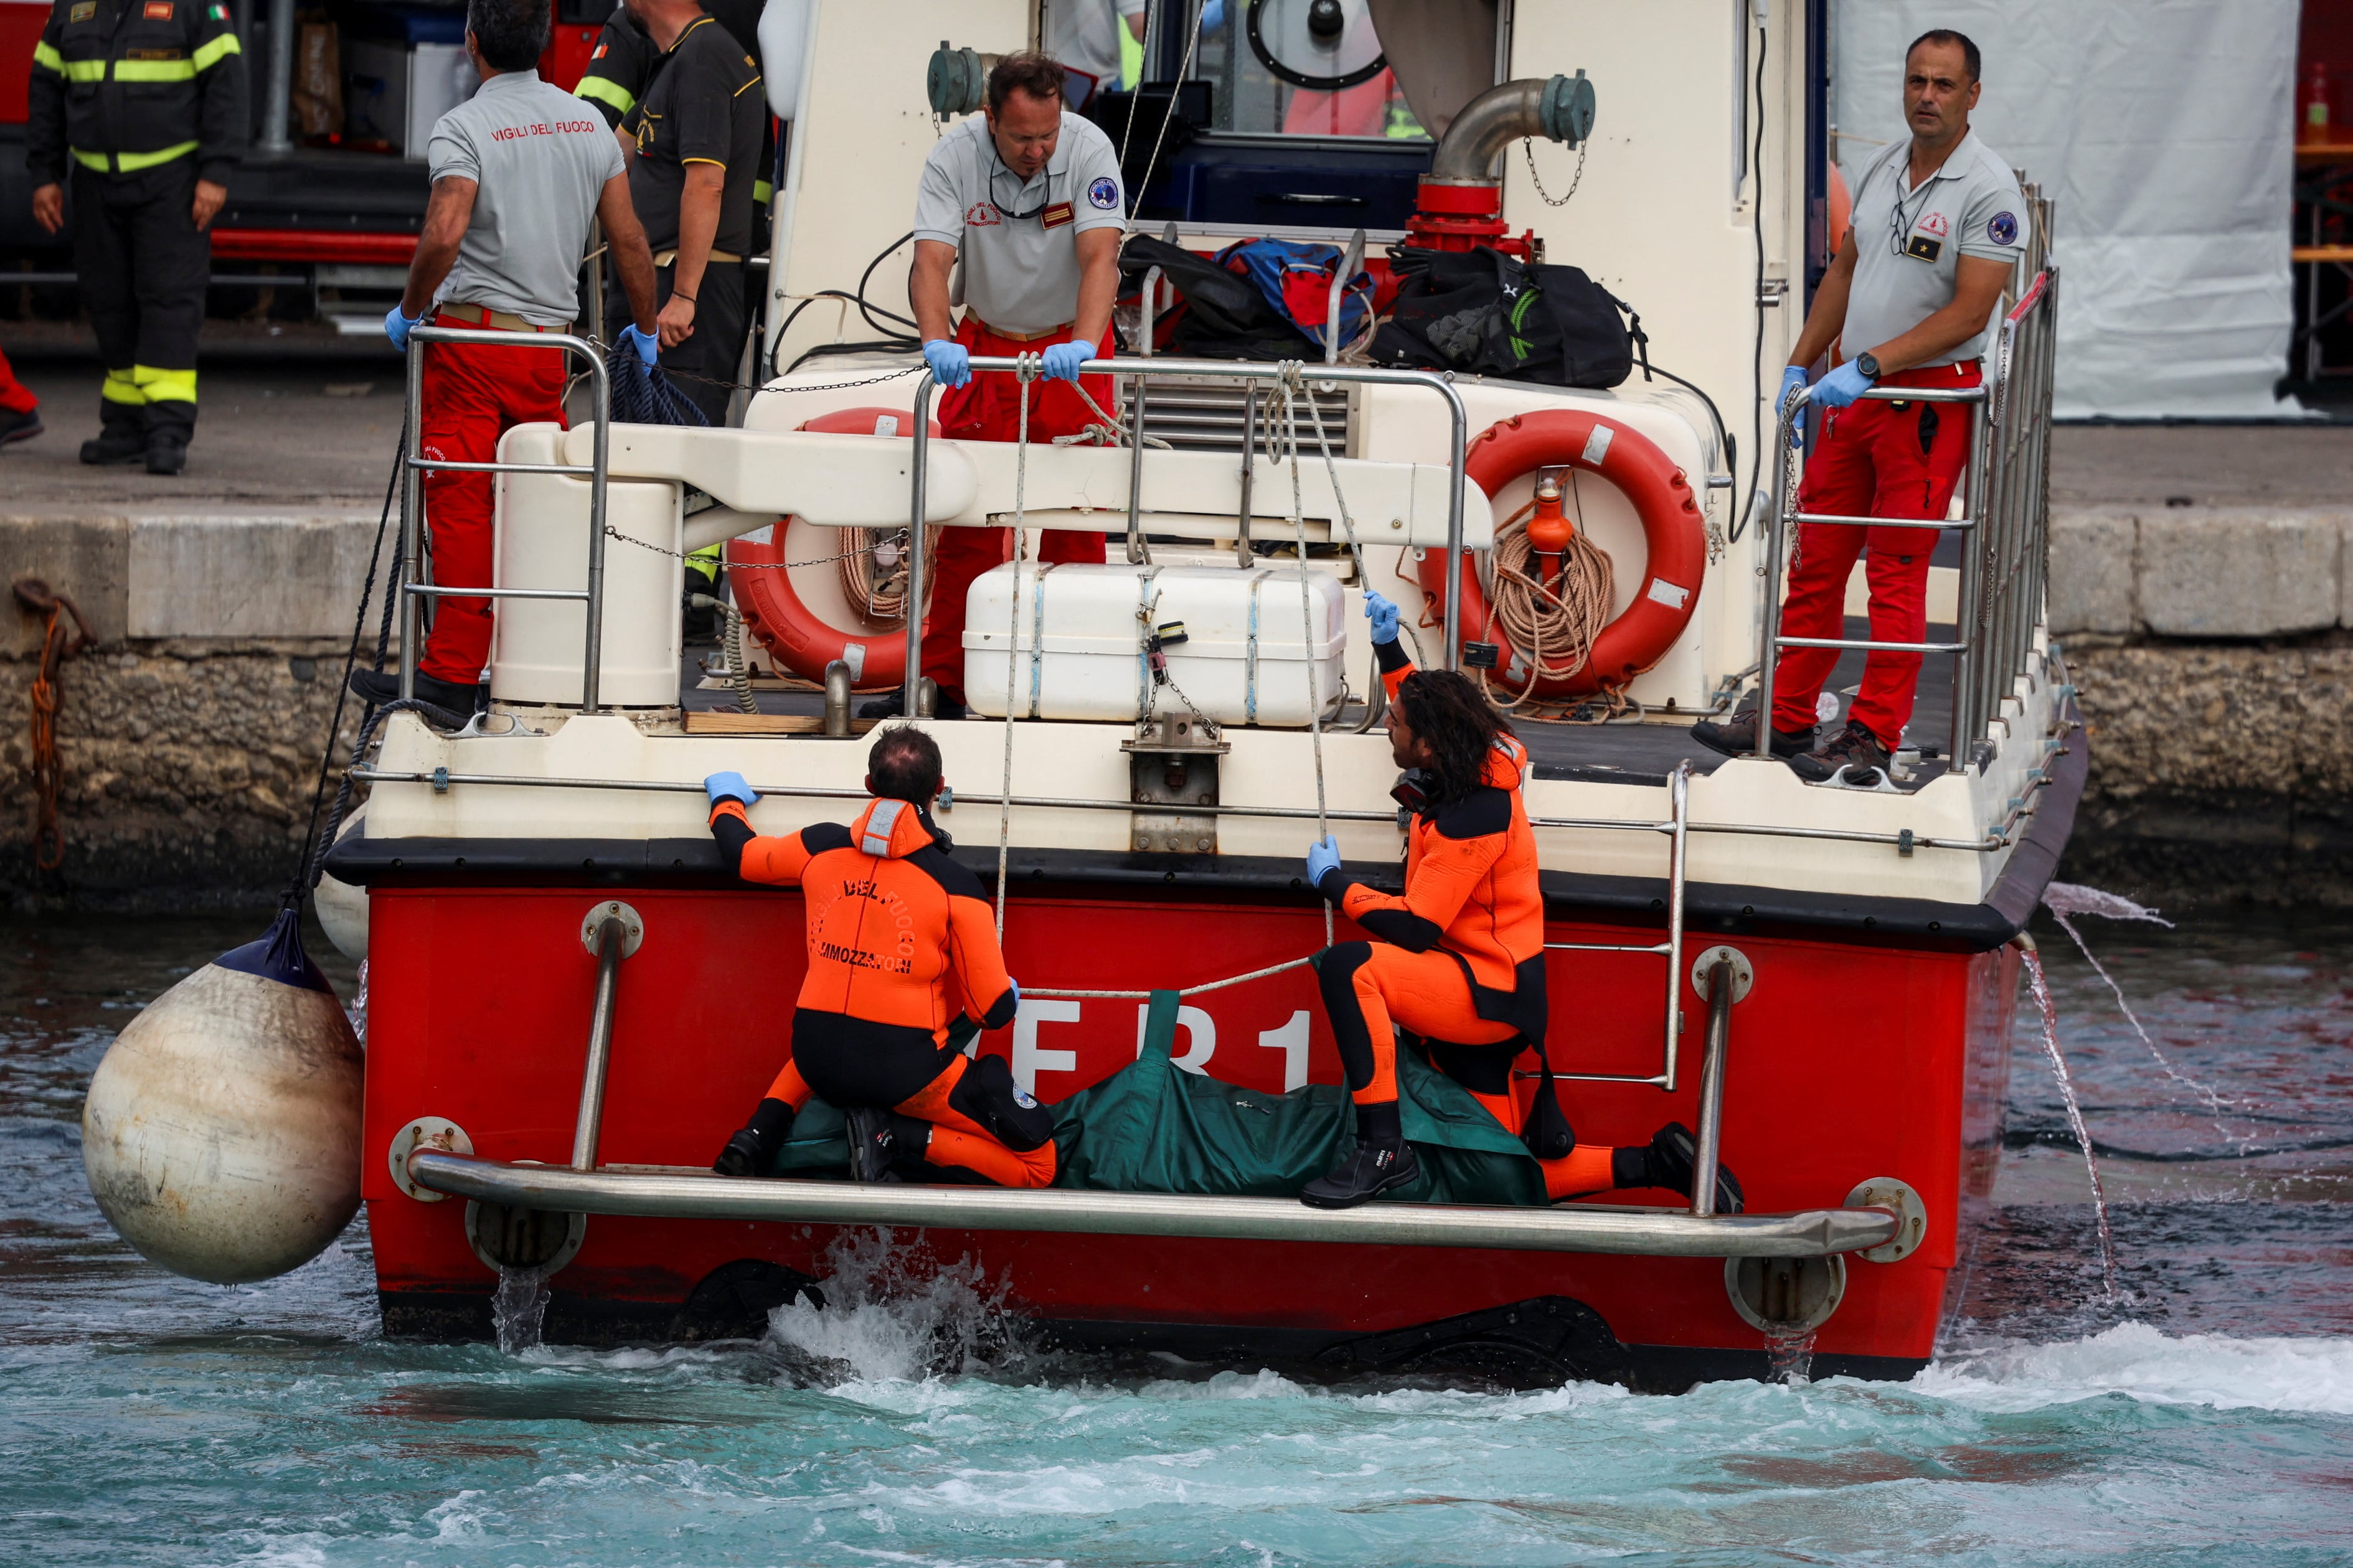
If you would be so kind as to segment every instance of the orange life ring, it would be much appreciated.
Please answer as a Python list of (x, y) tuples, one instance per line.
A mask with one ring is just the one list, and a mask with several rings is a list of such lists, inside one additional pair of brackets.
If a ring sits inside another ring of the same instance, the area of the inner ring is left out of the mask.
[[(1685, 474), (1656, 445), (1603, 410), (1554, 409), (1514, 416), (1493, 425), (1472, 440), (1467, 451), (1466, 476), (1492, 499), (1514, 480), (1545, 468), (1573, 467), (1604, 479), (1623, 492), (1638, 512), (1648, 549), (1644, 575), (1630, 606), (1599, 633), (1586, 666), (1569, 677), (1537, 680), (1534, 694), (1551, 698), (1595, 695), (1606, 689), (1621, 689), (1663, 657), (1683, 634), (1695, 609), (1704, 576), (1706, 547), (1703, 511)], [(1497, 643), (1499, 672), (1511, 670), (1520, 656), (1495, 629), (1476, 574), (1465, 570), (1460, 589), (1463, 638)], [(1425, 551), (1416, 572), (1428, 600), (1434, 604), (1443, 595), (1445, 563), (1443, 550)]]
[[(898, 688), (904, 682), (905, 637), (902, 627), (880, 633), (869, 626), (840, 627), (827, 621), (795, 589), (785, 563), (786, 542), (798, 518), (781, 517), (764, 542), (744, 535), (729, 541), (724, 550), (732, 592), (747, 627), (777, 663), (811, 680), (822, 680), (828, 664), (841, 658), (852, 665), (854, 684), (861, 689)], [(895, 418), (903, 429), (911, 416), (909, 410), (882, 407), (853, 407), (818, 416), (797, 427), (809, 432), (871, 435), (880, 417)], [(820, 557), (833, 554), (833, 530), (822, 529), (826, 547), (812, 553)], [(935, 419), (929, 426), (934, 439), (941, 432)]]

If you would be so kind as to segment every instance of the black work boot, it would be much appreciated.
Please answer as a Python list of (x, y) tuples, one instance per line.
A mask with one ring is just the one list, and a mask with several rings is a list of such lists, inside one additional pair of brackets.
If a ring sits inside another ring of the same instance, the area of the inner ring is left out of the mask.
[(868, 1184), (892, 1184), (902, 1180), (895, 1169), (898, 1154), (893, 1113), (880, 1108), (860, 1107), (847, 1110), (847, 1132), (852, 1181)]
[[(1613, 1152), (1612, 1184), (1619, 1189), (1658, 1187), (1692, 1196), (1696, 1152), (1696, 1137), (1681, 1122), (1670, 1122), (1657, 1131), (1647, 1146), (1621, 1146)], [(1715, 1185), (1715, 1214), (1736, 1215), (1745, 1211), (1745, 1199), (1736, 1176), (1719, 1157)]]
[(789, 1137), (794, 1113), (787, 1101), (764, 1097), (749, 1123), (732, 1136), (712, 1168), (719, 1175), (742, 1178), (766, 1176), (781, 1144)]
[(1789, 766), (1801, 779), (1817, 784), (1828, 781), (1842, 768), (1848, 769), (1847, 783), (1866, 785), (1878, 782), (1870, 773), (1884, 773), (1890, 765), (1890, 752), (1868, 728), (1850, 719), (1843, 730), (1822, 745), (1789, 760)]
[(1307, 1184), (1300, 1192), (1301, 1202), (1310, 1206), (1331, 1209), (1356, 1206), (1415, 1180), (1419, 1173), (1418, 1159), (1410, 1145), (1403, 1141), (1398, 1106), (1393, 1103), (1357, 1107), (1357, 1142), (1349, 1155), (1325, 1175)]
[[(1692, 725), (1690, 733), (1701, 742), (1720, 752), (1737, 757), (1755, 754), (1758, 717), (1753, 709), (1721, 723), (1704, 719)], [(1813, 744), (1817, 727), (1810, 726), (1801, 731), (1773, 730), (1770, 744), (1771, 755), (1787, 760), (1806, 752)]]
[(168, 431), (156, 431), (150, 434), (144, 448), (144, 467), (149, 475), (177, 476), (185, 468), (187, 457), (187, 442), (179, 433)]
[(120, 465), (143, 462), (148, 449), (148, 429), (143, 409), (115, 413), (115, 405), (110, 405), (102, 415), (100, 435), (81, 444), (79, 450), (79, 462), (93, 466)]
[[(446, 681), (417, 671), (413, 688), (417, 699), (456, 716), (460, 721), (487, 704), (488, 691), (484, 685)], [(371, 705), (382, 707), (397, 700), (401, 692), (397, 671), (353, 670), (348, 684), (351, 691)]]
[(44, 434), (45, 427), (37, 410), (17, 411), (0, 409), (0, 447), (31, 439)]

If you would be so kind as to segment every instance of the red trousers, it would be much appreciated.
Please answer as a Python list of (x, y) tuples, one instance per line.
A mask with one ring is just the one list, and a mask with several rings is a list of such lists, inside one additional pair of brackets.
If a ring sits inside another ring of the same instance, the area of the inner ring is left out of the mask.
[[(511, 427), (527, 422), (566, 422), (562, 404), (567, 356), (547, 350), (512, 350), (471, 344), (439, 343), (424, 348), (419, 449), (428, 460), (493, 462), (501, 437)], [(434, 582), (444, 586), (491, 586), (493, 545), (493, 474), (435, 471), (423, 479), (424, 518), (431, 543)], [(480, 680), (489, 656), (493, 621), (490, 599), (445, 597), (438, 599), (434, 621), (418, 668), (432, 678), (470, 686)], [(435, 324), (480, 331), (484, 323), (437, 314)]]
[[(1810, 512), (1903, 519), (1943, 519), (1963, 470), (1970, 446), (1970, 405), (1864, 400), (1828, 415), (1825, 429), (1807, 462), (1799, 495), (1799, 510)], [(1869, 623), (1873, 641), (1919, 643), (1926, 639), (1926, 594), (1932, 552), (1941, 535), (1931, 530), (1807, 523), (1800, 525), (1780, 624), (1785, 637), (1842, 637), (1846, 585), (1856, 560), (1868, 546)], [(1861, 689), (1850, 715), (1892, 750), (1898, 744), (1913, 708), (1921, 658), (1917, 653), (1869, 653)], [(1790, 648), (1781, 654), (1775, 668), (1774, 729), (1798, 731), (1814, 726), (1820, 692), (1840, 656), (1836, 648)], [(1883, 387), (1975, 386), (1980, 378), (1977, 361), (1893, 374), (1879, 383)]]
[(0, 410), (22, 414), (34, 412), (37, 407), (37, 400), (32, 393), (15, 378), (12, 369), (4, 353), (0, 353)]
[[(955, 527), (944, 530), (932, 569), (934, 585), (922, 643), (921, 669), (946, 697), (962, 700), (965, 652), (962, 645), (970, 586), (979, 575), (1011, 558), (1012, 531)], [(1013, 441), (1019, 436), (1019, 384), (1009, 373), (976, 373), (964, 387), (944, 390), (936, 405), (943, 436), (953, 439)], [(1055, 437), (1079, 434), (1096, 417), (1070, 382), (1039, 380), (1029, 384), (1029, 436), (1032, 443), (1047, 444)], [(1012, 356), (1071, 340), (1070, 327), (1026, 342), (998, 335), (968, 312), (955, 340), (975, 355)], [(1101, 563), (1106, 559), (1103, 534), (1056, 530), (1046, 531), (1038, 553), (1041, 562)], [(1112, 379), (1090, 375), (1080, 384), (1106, 413), (1116, 414)]]

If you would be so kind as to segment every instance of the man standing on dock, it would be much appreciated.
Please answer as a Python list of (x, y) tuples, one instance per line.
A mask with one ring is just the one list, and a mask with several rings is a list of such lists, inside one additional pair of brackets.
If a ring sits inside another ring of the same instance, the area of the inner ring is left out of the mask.
[(247, 89), (239, 42), (224, 0), (58, 0), (35, 50), (29, 87), (26, 154), (35, 221), (52, 235), (67, 225), (65, 178), (71, 164), (73, 246), (77, 276), (103, 363), (100, 435), (82, 445), (79, 458), (88, 465), (143, 463), (149, 474), (177, 475), (184, 468), (196, 413), (196, 348), (209, 280), (210, 240), (206, 231), (227, 198), (227, 183), (249, 135)]
[[(1021, 388), (1003, 374), (974, 379), (969, 358), (1041, 353), (1046, 386), (1028, 389), (1029, 440), (1081, 435), (1096, 416), (1079, 389), (1110, 414), (1116, 395), (1108, 376), (1080, 379), (1078, 371), (1109, 338), (1125, 203), (1116, 153), (1102, 130), (1064, 109), (1065, 69), (1047, 55), (1020, 52), (1006, 57), (989, 72), (984, 116), (965, 119), (941, 137), (926, 162), (918, 200), (910, 295), (930, 369), (944, 391), (937, 406), (943, 436), (956, 439), (1012, 441), (1019, 436)], [(922, 672), (936, 685), (938, 717), (963, 717), (963, 636), (968, 591), (975, 579), (1007, 558), (1010, 531), (944, 529), (933, 570), (931, 605), (922, 641)], [(1038, 553), (1042, 562), (1102, 563), (1104, 536), (1093, 531), (1048, 531)], [(960, 327), (952, 324), (951, 272), (961, 258), (965, 314)], [(897, 694), (863, 705), (865, 717), (896, 716), (902, 700)]]
[[(1942, 28), (1924, 34), (1907, 51), (1904, 100), (1912, 139), (1894, 145), (1867, 166), (1855, 190), (1852, 226), (1820, 289), (1783, 378), (1779, 403), (1806, 387), (1809, 366), (1840, 342), (1852, 353), (1812, 388), (1810, 402), (1831, 412), (1798, 494), (1801, 512), (1853, 518), (1943, 520), (1969, 456), (1970, 405), (1916, 400), (1856, 400), (1869, 388), (1974, 388), (2003, 289), (2026, 242), (2029, 213), (2011, 169), (1973, 135), (1968, 116), (1980, 98), (1980, 51), (1964, 35)], [(1857, 556), (1867, 549), (1871, 641), (1915, 645), (1926, 641), (1927, 578), (1937, 532), (1930, 529), (1808, 521), (1800, 525), (1781, 621), (1785, 637), (1841, 639), (1846, 586)], [(1774, 668), (1771, 749), (1808, 782), (1826, 782), (1844, 767), (1885, 770), (1912, 711), (1922, 657), (1915, 652), (1872, 652), (1845, 727), (1816, 747), (1817, 702), (1841, 649), (1808, 647), (1783, 651)], [(1753, 710), (1724, 724), (1703, 721), (1692, 731), (1704, 743), (1737, 756), (1756, 752), (1757, 716)]]
[[(470, 0), (466, 47), (483, 84), (475, 96), (439, 119), (428, 141), (432, 193), (402, 300), (385, 317), (385, 332), (400, 349), (431, 311), (435, 326), (527, 334), (569, 331), (577, 303), (576, 272), (592, 218), (600, 219), (636, 322), (620, 334), (649, 363), (654, 356), (653, 263), (633, 208), (620, 151), (604, 123), (582, 100), (540, 79), (535, 67), (549, 36), (550, 11), (533, 0)], [(445, 342), (424, 347), (418, 447), (428, 460), (492, 462), (501, 436), (515, 424), (565, 420), (562, 395), (572, 366), (561, 352)], [(437, 470), (424, 476), (424, 500), (436, 581), (441, 586), (489, 586), (492, 578), (493, 489), (490, 473)], [(492, 633), (491, 600), (441, 597), (416, 676), (416, 696), (460, 716), (474, 711)], [(355, 670), (352, 690), (378, 705), (399, 696), (396, 673)]]

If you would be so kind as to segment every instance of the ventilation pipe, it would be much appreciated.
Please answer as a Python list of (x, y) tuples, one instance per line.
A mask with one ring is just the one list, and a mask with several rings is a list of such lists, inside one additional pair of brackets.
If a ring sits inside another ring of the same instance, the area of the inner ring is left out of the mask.
[(1499, 85), (1476, 97), (1458, 113), (1436, 149), (1430, 172), (1419, 181), (1416, 213), (1408, 226), (1407, 244), (1426, 248), (1461, 251), (1483, 245), (1512, 254), (1540, 260), (1541, 244), (1530, 231), (1511, 237), (1502, 219), (1501, 156), (1514, 141), (1537, 136), (1574, 147), (1589, 136), (1595, 115), (1595, 89), (1581, 68), (1573, 76), (1518, 79)]

